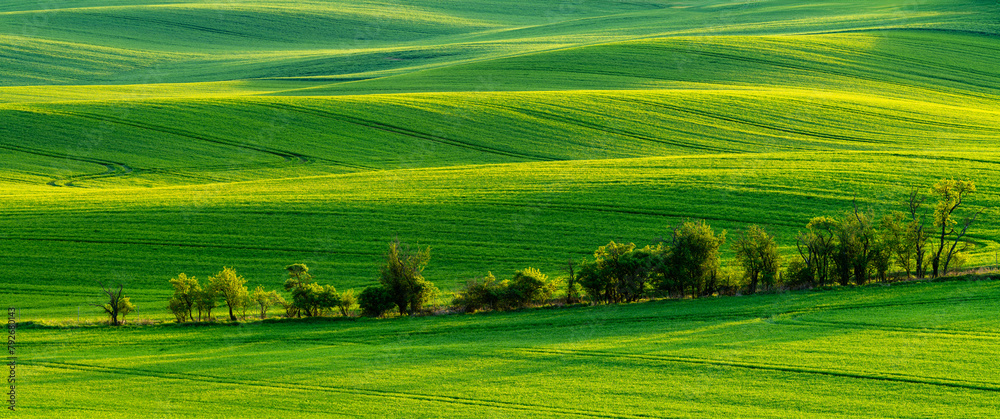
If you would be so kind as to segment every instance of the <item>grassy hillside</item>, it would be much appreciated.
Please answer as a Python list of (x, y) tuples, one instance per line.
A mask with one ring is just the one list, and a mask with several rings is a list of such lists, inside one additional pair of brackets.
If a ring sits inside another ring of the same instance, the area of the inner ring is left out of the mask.
[(288, 263), (306, 262), (320, 283), (358, 291), (376, 281), (379, 261), (391, 237), (432, 248), (425, 276), (446, 292), (491, 270), (501, 280), (530, 265), (556, 278), (567, 258), (577, 260), (611, 239), (645, 245), (682, 219), (702, 219), (732, 234), (755, 222), (775, 234), (786, 261), (798, 256), (793, 239), (812, 216), (839, 214), (856, 202), (881, 214), (896, 209), (911, 187), (927, 188), (942, 177), (972, 179), (979, 187), (957, 216), (985, 211), (971, 231), (968, 267), (996, 265), (1000, 244), (1000, 150), (999, 5), (988, 1), (751, 2), (394, 0), (385, 1), (214, 0), (17, 0), (0, 3), (0, 304), (20, 307), (18, 407), (28, 416), (187, 415), (251, 416), (672, 417), (989, 417), (997, 405), (996, 316), (999, 289), (994, 282), (916, 283), (829, 291), (382, 321), (364, 319), (264, 322), (232, 326), (52, 327), (43, 324), (99, 320), (97, 281), (124, 284), (142, 319), (168, 320), (169, 279), (182, 272), (202, 279), (232, 265), (255, 286), (280, 288)]
[(93, 292), (95, 279), (126, 281), (153, 318), (167, 315), (158, 309), (166, 280), (182, 271), (204, 277), (227, 265), (237, 266), (253, 281), (276, 287), (288, 262), (308, 262), (325, 282), (356, 289), (374, 281), (378, 257), (391, 236), (433, 247), (428, 277), (446, 290), (490, 269), (501, 275), (531, 265), (555, 275), (562, 260), (579, 258), (611, 239), (643, 243), (663, 235), (668, 225), (685, 218), (703, 218), (732, 231), (757, 222), (776, 233), (787, 257), (794, 256), (793, 237), (811, 216), (843, 212), (854, 198), (880, 211), (892, 210), (910, 186), (926, 187), (942, 177), (972, 178), (981, 188), (967, 208), (989, 210), (974, 233), (973, 265), (996, 263), (995, 141), (1000, 131), (996, 29), (991, 4), (869, 2), (813, 5), (779, 1), (744, 4), (632, 2), (591, 2), (497, 7), (494, 3), (419, 1), (367, 4), (299, 1), (205, 2), (73, 1), (41, 9), (31, 3), (7, 3), (0, 12), (6, 50), (0, 86), (0, 212), (1, 282), (41, 319), (73, 312), (76, 296), (51, 304), (42, 295)]
[(994, 320), (1000, 289), (995, 281), (983, 282), (916, 283), (822, 292), (794, 292), (785, 294), (501, 313), (383, 320), (280, 321), (228, 326), (197, 327), (173, 325), (136, 328), (21, 328), (21, 365), (24, 383), (19, 401), (26, 416), (76, 415), (213, 416), (277, 416), (484, 417), (775, 417), (982, 417), (994, 414), (1000, 386), (995, 349), (1000, 332)]

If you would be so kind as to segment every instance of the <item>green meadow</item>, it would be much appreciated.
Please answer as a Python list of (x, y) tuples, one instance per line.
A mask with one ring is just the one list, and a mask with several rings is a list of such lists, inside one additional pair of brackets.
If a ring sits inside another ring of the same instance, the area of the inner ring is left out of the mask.
[[(733, 235), (756, 223), (774, 234), (786, 262), (798, 257), (794, 238), (814, 216), (839, 214), (857, 204), (880, 215), (900, 209), (907, 192), (949, 178), (973, 180), (978, 188), (956, 215), (984, 211), (965, 238), (973, 245), (964, 268), (996, 267), (1000, 250), (1000, 23), (1000, 5), (986, 1), (753, 2), (572, 0), (545, 2), (459, 0), (327, 1), (290, 0), (17, 0), (0, 3), (0, 303), (20, 308), (18, 409), (30, 416), (154, 415), (432, 417), (436, 416), (759, 417), (981, 417), (993, 415), (1000, 400), (995, 356), (998, 291), (994, 282), (918, 283), (726, 298), (382, 320), (337, 318), (204, 326), (177, 326), (167, 306), (171, 278), (182, 272), (203, 280), (226, 266), (235, 267), (252, 288), (280, 289), (290, 263), (306, 263), (319, 282), (357, 291), (377, 282), (379, 265), (392, 237), (432, 248), (425, 277), (442, 289), (441, 304), (467, 280), (492, 272), (502, 279), (529, 265), (558, 278), (567, 259), (579, 260), (610, 240), (648, 245), (684, 219), (702, 220)], [(148, 326), (86, 327), (101, 318), (99, 281), (123, 285)], [(726, 244), (722, 265), (735, 264)]]

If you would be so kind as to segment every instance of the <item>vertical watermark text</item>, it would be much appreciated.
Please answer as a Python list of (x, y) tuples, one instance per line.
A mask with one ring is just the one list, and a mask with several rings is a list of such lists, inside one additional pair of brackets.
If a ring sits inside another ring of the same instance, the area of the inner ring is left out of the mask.
[(9, 388), (8, 396), (9, 396), (8, 404), (8, 409), (12, 411), (16, 410), (16, 337), (17, 315), (17, 309), (12, 307), (8, 309), (8, 322), (7, 326), (8, 334), (7, 346), (8, 352), (8, 357), (9, 375), (7, 381)]

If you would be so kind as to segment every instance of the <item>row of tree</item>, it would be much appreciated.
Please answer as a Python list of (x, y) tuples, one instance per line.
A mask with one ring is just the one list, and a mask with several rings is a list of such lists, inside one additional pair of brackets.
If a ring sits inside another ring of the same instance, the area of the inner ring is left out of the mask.
[(851, 283), (862, 285), (873, 279), (886, 281), (890, 270), (897, 265), (907, 276), (926, 277), (929, 264), (931, 276), (938, 277), (964, 262), (964, 252), (971, 245), (964, 240), (969, 228), (982, 212), (976, 212), (959, 221), (954, 213), (976, 188), (972, 181), (945, 180), (936, 183), (930, 191), (939, 199), (931, 213), (925, 204), (928, 197), (914, 188), (904, 202), (905, 211), (894, 211), (878, 219), (872, 211), (859, 210), (856, 200), (853, 208), (836, 217), (814, 217), (796, 237), (798, 254), (782, 273), (782, 261), (775, 238), (759, 226), (751, 225), (730, 245), (742, 275), (736, 276), (733, 270), (721, 270), (719, 253), (726, 239), (726, 231), (716, 232), (704, 222), (685, 222), (671, 229), (670, 236), (639, 249), (633, 244), (610, 243), (597, 249), (592, 260), (584, 259), (574, 277), (571, 263), (568, 296), (572, 296), (572, 281), (577, 281), (594, 301), (608, 303), (631, 302), (655, 293), (680, 297), (735, 293), (740, 290), (749, 293), (781, 284), (793, 287)]
[[(893, 211), (880, 218), (855, 206), (837, 217), (813, 217), (796, 238), (797, 255), (784, 268), (775, 238), (759, 226), (751, 225), (730, 244), (738, 270), (721, 268), (720, 251), (726, 240), (726, 231), (717, 232), (704, 222), (687, 221), (670, 228), (668, 236), (643, 247), (611, 241), (595, 250), (591, 259), (567, 263), (565, 281), (566, 303), (580, 302), (581, 289), (593, 303), (631, 302), (654, 296), (692, 297), (754, 292), (779, 285), (792, 287), (855, 283), (861, 285), (873, 279), (885, 281), (894, 265), (908, 277), (941, 276), (964, 261), (963, 251), (970, 245), (963, 239), (981, 211), (960, 220), (954, 214), (976, 187), (971, 181), (941, 180), (930, 189), (939, 200), (930, 213), (927, 196), (914, 189), (904, 201), (904, 211)], [(266, 318), (271, 307), (280, 306), (287, 317), (320, 316), (335, 312), (347, 317), (356, 304), (365, 316), (380, 317), (393, 310), (404, 316), (420, 312), (439, 295), (439, 290), (421, 275), (430, 260), (429, 248), (413, 248), (396, 238), (391, 242), (380, 270), (379, 284), (364, 289), (356, 298), (352, 290), (340, 293), (331, 285), (316, 284), (304, 263), (285, 266), (288, 276), (283, 288), (292, 296), (290, 301), (274, 290), (266, 291), (259, 285), (250, 293), (243, 277), (227, 266), (202, 286), (197, 279), (181, 273), (170, 281), (175, 291), (167, 306), (179, 322), (209, 320), (213, 310), (225, 303), (230, 320), (248, 319), (248, 311), (256, 311), (261, 319)], [(559, 285), (536, 269), (528, 268), (517, 271), (511, 279), (499, 281), (492, 273), (469, 281), (453, 296), (452, 307), (458, 311), (509, 310), (548, 302)], [(104, 309), (113, 325), (136, 309), (119, 287), (116, 291), (102, 286), (109, 302), (96, 305)]]

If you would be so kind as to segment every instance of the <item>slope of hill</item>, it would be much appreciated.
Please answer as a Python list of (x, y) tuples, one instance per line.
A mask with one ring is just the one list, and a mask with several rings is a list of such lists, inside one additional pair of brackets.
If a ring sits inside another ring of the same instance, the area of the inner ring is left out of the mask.
[[(743, 3), (569, 2), (498, 7), (494, 2), (441, 1), (367, 2), (244, 1), (237, 4), (203, 1), (80, 1), (40, 8), (32, 2), (7, 2), (0, 10), (2, 57), (0, 97), (0, 246), (4, 251), (0, 280), (44, 318), (72, 310), (73, 303), (48, 304), (40, 296), (69, 287), (90, 293), (94, 279), (123, 280), (155, 306), (167, 278), (183, 271), (204, 276), (227, 264), (244, 269), (252, 280), (276, 287), (285, 264), (302, 260), (338, 287), (361, 287), (374, 281), (375, 263), (393, 234), (434, 248), (429, 277), (446, 290), (488, 270), (505, 272), (531, 265), (555, 274), (562, 260), (579, 258), (610, 239), (645, 242), (663, 234), (667, 225), (684, 218), (704, 218), (731, 231), (756, 222), (775, 232), (789, 258), (795, 233), (811, 216), (841, 212), (855, 198), (881, 211), (892, 210), (908, 187), (926, 187), (942, 177), (972, 178), (981, 186), (967, 210), (996, 207), (995, 142), (999, 132), (997, 51), (996, 4), (938, 1), (915, 5), (890, 1), (812, 5), (791, 1)], [(973, 265), (995, 263), (997, 217), (986, 215), (974, 233)]]

